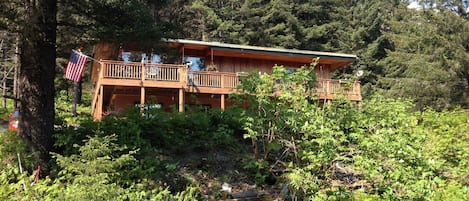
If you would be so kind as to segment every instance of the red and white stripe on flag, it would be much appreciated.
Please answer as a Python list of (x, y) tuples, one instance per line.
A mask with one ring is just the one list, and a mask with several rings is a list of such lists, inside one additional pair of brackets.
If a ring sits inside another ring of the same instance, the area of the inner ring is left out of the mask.
[(71, 54), (70, 58), (66, 67), (65, 74), (65, 78), (68, 79), (78, 82), (81, 80), (82, 74), (83, 74), (87, 58), (87, 56), (81, 53), (74, 50), (73, 50)]

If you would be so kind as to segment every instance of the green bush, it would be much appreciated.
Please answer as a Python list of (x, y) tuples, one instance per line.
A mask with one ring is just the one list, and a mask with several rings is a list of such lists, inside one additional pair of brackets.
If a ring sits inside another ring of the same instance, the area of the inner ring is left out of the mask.
[(116, 144), (116, 135), (101, 137), (92, 137), (86, 140), (85, 145), (77, 147), (80, 153), (68, 156), (64, 156), (59, 154), (53, 154), (58, 165), (59, 173), (52, 181), (50, 178), (42, 179), (37, 183), (32, 183), (33, 179), (27, 176), (27, 173), (20, 174), (14, 165), (9, 165), (3, 168), (0, 172), (0, 193), (2, 200), (81, 200), (94, 200), (98, 201), (109, 200), (168, 200), (172, 199), (181, 200), (195, 200), (199, 197), (197, 187), (188, 187), (186, 190), (173, 194), (168, 189), (150, 180), (128, 181), (126, 175), (128, 171), (137, 165), (134, 155), (136, 151), (126, 151), (126, 148)]
[(421, 113), (412, 111), (413, 105), (408, 101), (385, 99), (381, 97), (375, 97), (370, 100), (365, 101), (361, 110), (350, 108), (342, 111), (340, 106), (333, 104), (323, 109), (319, 116), (311, 116), (311, 119), (321, 119), (319, 126), (313, 124), (317, 121), (309, 121), (309, 131), (304, 130), (305, 134), (303, 138), (298, 141), (300, 151), (301, 162), (294, 165), (292, 171), (286, 175), (293, 187), (311, 199), (335, 199), (336, 195), (329, 195), (320, 192), (341, 192), (352, 195), (352, 199), (359, 200), (365, 199), (372, 200), (416, 199), (423, 200), (467, 200), (467, 183), (469, 150), (467, 144), (469, 135), (468, 116), (468, 111), (458, 110), (447, 112), (439, 112), (428, 111)]
[[(292, 197), (309, 200), (436, 200), (466, 200), (469, 170), (469, 149), (467, 145), (469, 134), (469, 112), (459, 109), (443, 112), (436, 112), (429, 110), (416, 113), (414, 104), (408, 100), (398, 100), (375, 96), (363, 101), (361, 109), (354, 103), (344, 99), (337, 99), (320, 105), (312, 96), (305, 96), (306, 89), (302, 73), (287, 74), (283, 67), (274, 67), (271, 75), (254, 75), (244, 80), (240, 96), (250, 102), (250, 106), (242, 116), (245, 137), (252, 140), (253, 151), (256, 157), (253, 163), (248, 163), (246, 167), (256, 167), (252, 164), (263, 164), (263, 168), (272, 171), (278, 169), (285, 171), (284, 177), (292, 190)], [(256, 171), (255, 178), (264, 178), (269, 172)], [(303, 67), (300, 72), (308, 72), (309, 67)], [(277, 164), (284, 164), (280, 169)]]

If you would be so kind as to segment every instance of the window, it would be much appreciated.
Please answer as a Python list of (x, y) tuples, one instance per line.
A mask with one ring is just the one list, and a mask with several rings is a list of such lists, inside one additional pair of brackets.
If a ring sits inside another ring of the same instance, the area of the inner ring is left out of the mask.
[(122, 61), (129, 62), (141, 62), (143, 58), (144, 59), (146, 60), (148, 59), (146, 53), (138, 52), (121, 52), (121, 53), (120, 57)]
[(155, 64), (162, 63), (161, 58), (161, 56), (157, 54), (152, 54), (151, 59), (151, 63)]
[(131, 52), (121, 52), (121, 57), (122, 61), (129, 62), (130, 60), (130, 58)]
[(189, 69), (192, 71), (201, 71), (205, 69), (205, 62), (203, 58), (195, 57), (185, 57), (184, 59), (185, 63), (189, 63), (190, 64)]

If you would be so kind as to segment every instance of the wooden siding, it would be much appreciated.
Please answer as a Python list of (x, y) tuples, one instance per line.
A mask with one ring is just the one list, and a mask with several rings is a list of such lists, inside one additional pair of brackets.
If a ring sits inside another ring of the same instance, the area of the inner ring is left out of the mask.
[[(119, 48), (119, 46), (115, 44), (109, 43), (100, 43), (95, 46), (96, 50), (95, 52), (94, 57), (97, 61), (102, 60), (117, 59)], [(93, 61), (92, 65), (93, 65), (91, 73), (91, 80), (95, 83), (98, 79), (99, 73), (98, 69), (100, 65), (99, 62)]]
[[(229, 57), (214, 57), (213, 63), (217, 66), (219, 71), (226, 72), (250, 72), (254, 70), (258, 70), (262, 72), (271, 73), (273, 66), (278, 65), (282, 65), (287, 68), (296, 68), (301, 67), (304, 63), (294, 62), (286, 62), (270, 60), (266, 60), (246, 58), (241, 59), (237, 58)], [(211, 61), (208, 61), (207, 64), (211, 64)]]

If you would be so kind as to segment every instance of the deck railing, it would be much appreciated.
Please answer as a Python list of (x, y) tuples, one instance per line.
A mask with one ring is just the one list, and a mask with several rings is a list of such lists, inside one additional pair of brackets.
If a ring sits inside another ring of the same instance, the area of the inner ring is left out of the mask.
[(140, 79), (142, 67), (142, 64), (137, 62), (130, 62), (108, 61), (103, 61), (103, 77), (106, 78), (127, 79)]
[(161, 64), (148, 64), (146, 65), (145, 66), (145, 80), (164, 81), (172, 81), (179, 82), (181, 77), (181, 74), (180, 69), (183, 69), (184, 66), (179, 65)]
[(180, 69), (182, 69), (186, 66), (182, 65), (162, 64), (143, 64), (139, 62), (132, 62), (110, 61), (103, 61), (103, 78), (126, 79), (136, 79), (140, 80), (142, 77), (142, 68), (145, 68), (145, 80), (166, 81), (180, 81), (181, 74)]
[(235, 89), (240, 83), (239, 77), (235, 73), (223, 72), (201, 71), (189, 71), (188, 74), (188, 79), (189, 85), (204, 87), (223, 88)]
[[(221, 88), (222, 89), (236, 89), (241, 82), (240, 80), (240, 76), (235, 73), (227, 72), (201, 71), (189, 71), (185, 65), (165, 64), (149, 64), (137, 62), (107, 61), (102, 61), (102, 67), (103, 71), (102, 78), (121, 79), (129, 79), (155, 81), (162, 81), (183, 83), (183, 85), (197, 87)], [(349, 82), (340, 80), (326, 79), (320, 79), (317, 83), (316, 93), (320, 96), (325, 97), (330, 97), (338, 95), (345, 95), (349, 97), (356, 97), (353, 99), (361, 99), (360, 83), (356, 81), (354, 82)], [(141, 78), (143, 73), (144, 79)], [(142, 74), (142, 69), (144, 70)]]
[(361, 92), (360, 87), (360, 83), (357, 81), (351, 82), (344, 80), (323, 79), (319, 79), (321, 80), (318, 80), (317, 85), (316, 92), (321, 95), (345, 95), (360, 96)]

